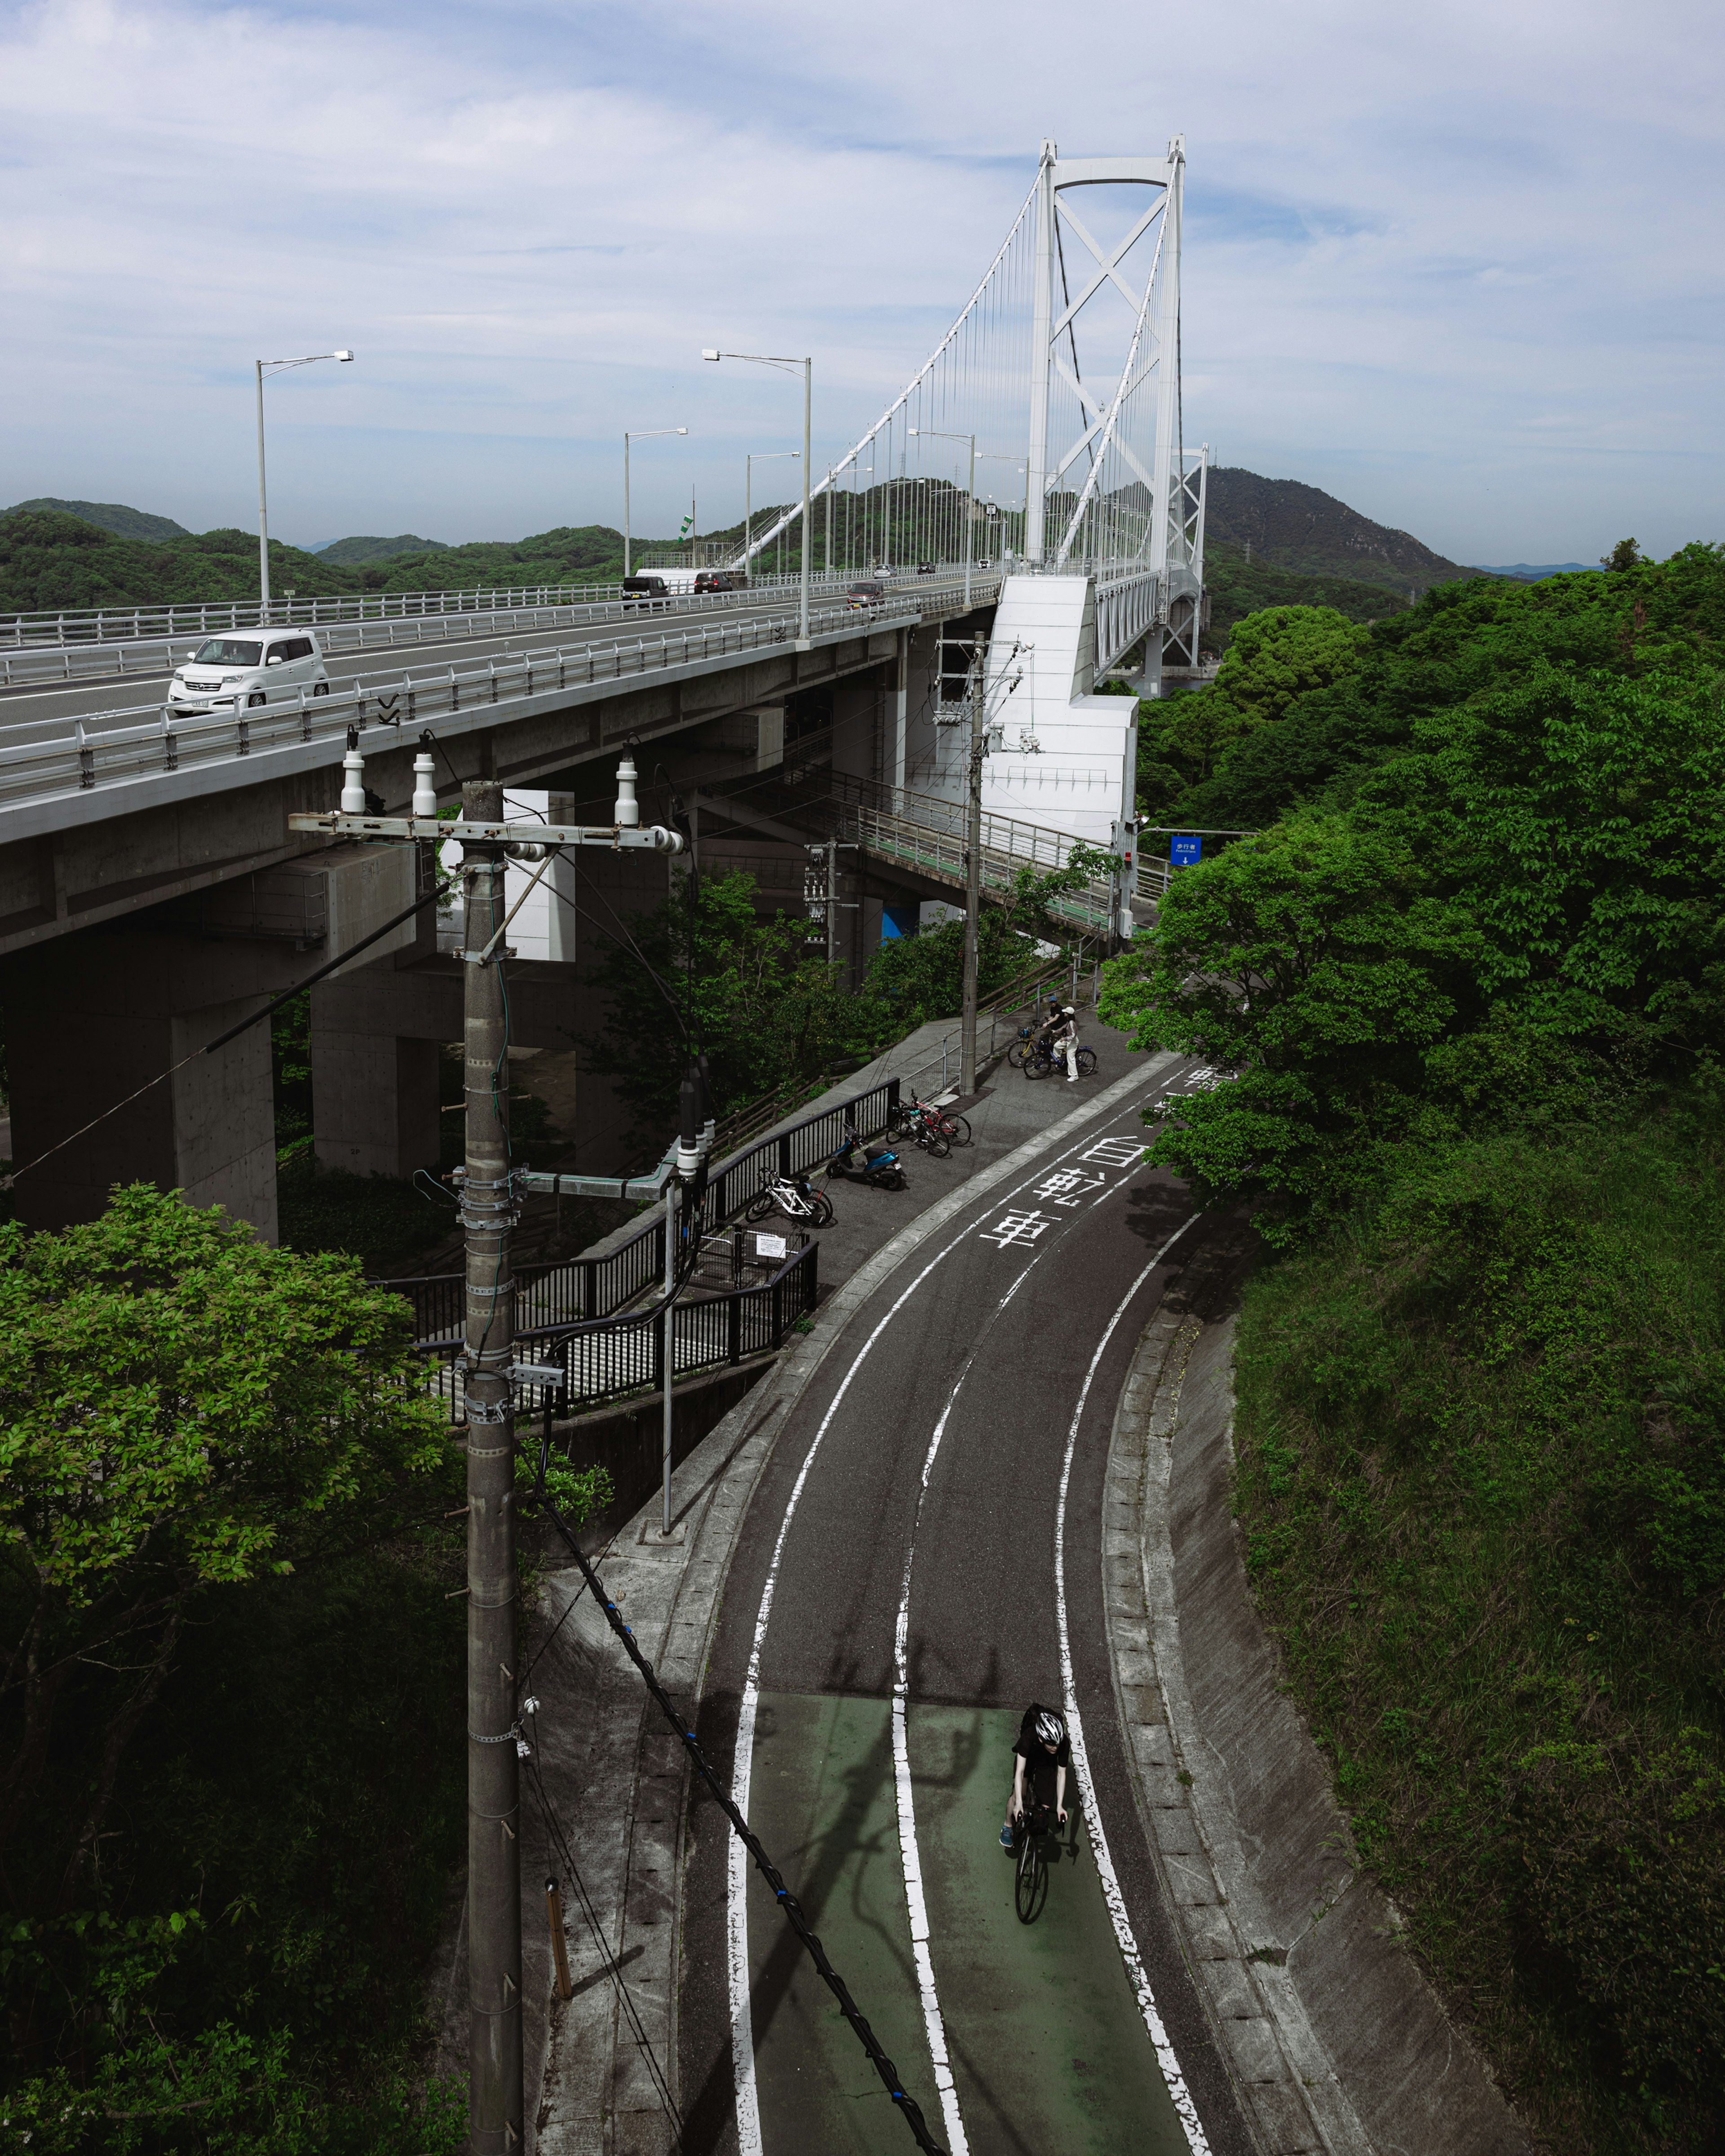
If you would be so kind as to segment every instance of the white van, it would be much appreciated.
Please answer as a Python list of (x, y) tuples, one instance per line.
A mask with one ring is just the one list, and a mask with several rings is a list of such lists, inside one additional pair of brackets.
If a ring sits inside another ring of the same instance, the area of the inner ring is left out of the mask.
[(226, 709), (243, 709), (282, 702), (297, 702), (302, 690), (314, 696), (329, 694), (329, 682), (321, 648), (316, 637), (304, 631), (259, 630), (208, 638), (172, 675), (165, 701), (177, 716)]

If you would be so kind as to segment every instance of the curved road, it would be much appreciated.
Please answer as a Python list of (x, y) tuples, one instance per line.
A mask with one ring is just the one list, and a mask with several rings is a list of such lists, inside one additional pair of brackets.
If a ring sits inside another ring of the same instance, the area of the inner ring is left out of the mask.
[[(1101, 1496), (1111, 1417), (1134, 1348), (1172, 1276), (1206, 1232), (1177, 1183), (1142, 1165), (1146, 1102), (1209, 1081), (1200, 1065), (1157, 1056), (1075, 1134), (1052, 1129), (1032, 1162), (918, 1244), (849, 1322), (788, 1422), (752, 1504), (726, 1585), (702, 1721), (743, 1804), (945, 2149), (992, 2156), (1047, 2152), (1245, 2152), (1250, 2145), (1179, 1953), (1129, 1788), (1101, 1606)], [(911, 2149), (913, 2140), (763, 1888), (700, 1806), (686, 1900), (680, 2055), (689, 2150), (772, 2155)], [(1036, 1922), (1020, 1926), (1013, 1908), (1013, 1863), (998, 1843), (1019, 1715), (1031, 1699), (1062, 1707), (1072, 1725), (1084, 1804)], [(1086, 1099), (1051, 1081), (1051, 1109)]]

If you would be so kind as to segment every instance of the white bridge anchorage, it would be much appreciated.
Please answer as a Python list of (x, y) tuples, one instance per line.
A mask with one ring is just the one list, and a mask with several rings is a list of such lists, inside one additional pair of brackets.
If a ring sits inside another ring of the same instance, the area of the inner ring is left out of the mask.
[[(1174, 137), (1165, 157), (1063, 158), (1045, 141), (1034, 185), (974, 293), (917, 374), (843, 459), (811, 485), (811, 522), (825, 526), (828, 563), (901, 567), (925, 559), (1002, 578), (988, 670), (990, 737), (984, 798), (988, 809), (1105, 843), (1134, 809), (1135, 704), (1095, 692), (1122, 660), (1140, 696), (1159, 696), (1164, 671), (1195, 669), (1202, 628), (1205, 449), (1184, 447), (1179, 374), (1179, 289), (1183, 138)], [(960, 786), (960, 745), (930, 731), (893, 777), (935, 794), (954, 795)], [(752, 534), (739, 563), (763, 557), (801, 515), (792, 510)]]

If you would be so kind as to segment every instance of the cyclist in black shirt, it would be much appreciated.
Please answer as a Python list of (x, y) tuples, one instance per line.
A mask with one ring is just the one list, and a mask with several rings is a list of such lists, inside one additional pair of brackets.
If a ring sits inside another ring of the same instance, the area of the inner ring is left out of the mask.
[(1033, 1702), (1024, 1714), (1014, 1749), (1014, 1763), (1012, 1793), (999, 1840), (1005, 1849), (1014, 1847), (1014, 1825), (1024, 1815), (1027, 1795), (1031, 1807), (1044, 1806), (1055, 1813), (1060, 1827), (1066, 1825), (1065, 1789), (1070, 1763), (1070, 1741), (1061, 1716)]

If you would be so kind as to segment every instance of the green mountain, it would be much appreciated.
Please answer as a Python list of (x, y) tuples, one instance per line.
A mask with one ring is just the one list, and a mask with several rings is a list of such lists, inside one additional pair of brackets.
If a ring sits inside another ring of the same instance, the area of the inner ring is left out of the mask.
[[(14, 509), (0, 516), (0, 611), (29, 611), (105, 606), (117, 607), (255, 598), (259, 589), (256, 535), (234, 529), (174, 536), (157, 543), (121, 538), (85, 519), (59, 511)], [(363, 572), (326, 565), (316, 556), (272, 542), (270, 552), (272, 588), (276, 593), (318, 596), (362, 590)]]
[(451, 551), (447, 543), (411, 535), (401, 535), (395, 537), (352, 536), (340, 540), (315, 550), (321, 560), (342, 566), (355, 566), (386, 560), (408, 554)]
[(1261, 562), (1316, 578), (1341, 578), (1396, 592), (1405, 603), (1409, 588), (1422, 593), (1438, 584), (1470, 578), (1478, 572), (1440, 556), (1407, 533), (1377, 524), (1327, 493), (1295, 480), (1271, 480), (1238, 468), (1217, 467), (1207, 475), (1206, 540), (1223, 542), (1250, 554), (1254, 566)]
[(1291, 605), (1329, 607), (1357, 623), (1368, 624), (1409, 609), (1405, 588), (1399, 593), (1380, 584), (1336, 575), (1308, 575), (1280, 567), (1255, 553), (1249, 560), (1244, 548), (1218, 539), (1207, 531), (1204, 564), (1205, 588), (1210, 607), (1209, 623), (1202, 640), (1203, 649), (1219, 655), (1224, 651), (1235, 625), (1246, 615), (1268, 607)]
[(74, 516), (126, 540), (158, 541), (191, 536), (185, 528), (172, 520), (138, 511), (123, 505), (88, 502), (44, 497), (15, 504), (13, 511), (61, 513)]

